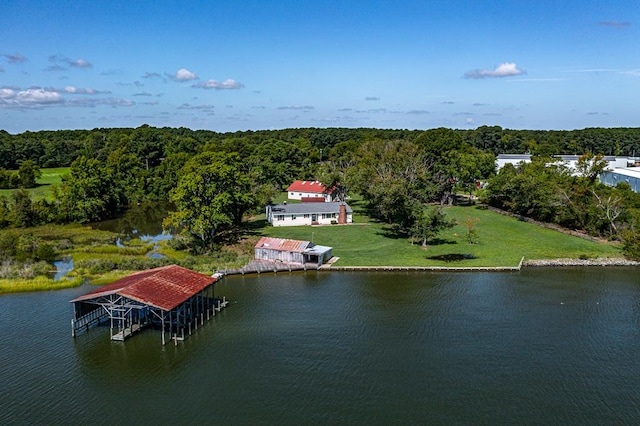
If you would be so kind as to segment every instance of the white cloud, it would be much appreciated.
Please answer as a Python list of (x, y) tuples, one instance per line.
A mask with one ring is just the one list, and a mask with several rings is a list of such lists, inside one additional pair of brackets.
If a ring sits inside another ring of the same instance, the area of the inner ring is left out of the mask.
[(88, 94), (109, 93), (107, 92), (99, 92), (92, 89), (79, 89), (69, 86), (63, 89), (34, 87), (24, 90), (15, 89), (7, 87), (0, 88), (0, 109), (4, 108), (23, 109), (38, 109), (48, 107), (65, 107), (69, 106), (82, 107), (93, 107), (103, 105), (116, 107), (117, 106), (131, 106), (136, 104), (128, 99), (110, 98), (85, 98), (65, 99), (62, 94)]
[(71, 86), (66, 86), (65, 88), (61, 89), (53, 89), (59, 92), (64, 92), (69, 94), (90, 95), (102, 94), (111, 93), (110, 91), (99, 91), (95, 89), (89, 88), (78, 88)]
[(64, 103), (64, 100), (58, 92), (40, 88), (32, 88), (21, 91), (15, 91), (11, 89), (2, 89), (0, 99), (0, 108), (40, 108)]
[(629, 75), (637, 77), (640, 77), (640, 69), (634, 69), (636, 70), (631, 70), (623, 72), (621, 73), (624, 74)]
[(610, 21), (600, 21), (598, 25), (610, 27), (621, 29), (631, 26), (631, 23), (627, 21), (616, 21), (612, 20)]
[(76, 98), (78, 99), (73, 99), (66, 102), (66, 105), (80, 107), (110, 106), (113, 107), (126, 107), (135, 105), (135, 102), (131, 101), (127, 99), (117, 98)]
[(153, 72), (145, 72), (145, 74), (140, 78), (150, 79), (157, 78), (161, 78), (161, 76), (159, 73)]
[(216, 108), (212, 105), (193, 105), (186, 103), (178, 107), (177, 109), (194, 110), (210, 110), (214, 108)]
[(92, 64), (84, 59), (80, 58), (74, 61), (68, 61), (68, 64), (73, 67), (80, 68), (88, 68), (92, 67)]
[(379, 101), (380, 99), (379, 97), (371, 96), (366, 96), (365, 99), (367, 101)]
[(27, 59), (21, 54), (18, 53), (14, 54), (2, 54), (2, 55), (8, 63), (12, 64), (13, 63), (21, 63), (26, 62)]
[(15, 92), (13, 89), (7, 88), (0, 88), (0, 100), (4, 99), (8, 99), (13, 97), (15, 96)]
[(181, 67), (172, 77), (173, 79), (177, 81), (186, 81), (197, 80), (198, 76), (194, 73), (186, 69), (182, 68)]
[(82, 68), (91, 68), (93, 65), (85, 59), (81, 58), (74, 60), (69, 59), (69, 58), (62, 55), (49, 55), (49, 61), (55, 65), (52, 65), (45, 70), (50, 71), (62, 71), (67, 69), (67, 67)]
[(226, 89), (239, 89), (244, 87), (245, 85), (232, 79), (228, 79), (221, 82), (216, 81), (211, 79), (206, 81), (195, 84), (192, 87), (198, 88), (223, 90)]
[(510, 62), (505, 62), (507, 63), (502, 63), (492, 70), (486, 69), (478, 69), (469, 71), (464, 74), (464, 77), (470, 79), (476, 79), (493, 78), (515, 76), (521, 75), (525, 73), (525, 71), (517, 67), (516, 63)]
[(277, 109), (282, 110), (312, 110), (315, 108), (312, 106), (307, 106), (293, 105), (291, 106), (282, 106), (277, 108)]

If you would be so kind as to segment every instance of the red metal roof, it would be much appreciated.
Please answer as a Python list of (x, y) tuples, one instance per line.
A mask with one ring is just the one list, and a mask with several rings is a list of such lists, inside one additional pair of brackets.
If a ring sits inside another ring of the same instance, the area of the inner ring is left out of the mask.
[(71, 301), (76, 302), (84, 301), (111, 294), (115, 294), (168, 311), (176, 307), (216, 281), (216, 278), (175, 265), (170, 265), (134, 273), (111, 284), (104, 286)]
[(292, 252), (302, 253), (312, 244), (308, 241), (294, 240), (268, 237), (262, 237), (255, 246), (255, 248), (267, 248), (272, 250)]
[(323, 184), (318, 181), (305, 181), (295, 180), (287, 189), (287, 191), (301, 192), (312, 193), (330, 194), (333, 190), (328, 190)]

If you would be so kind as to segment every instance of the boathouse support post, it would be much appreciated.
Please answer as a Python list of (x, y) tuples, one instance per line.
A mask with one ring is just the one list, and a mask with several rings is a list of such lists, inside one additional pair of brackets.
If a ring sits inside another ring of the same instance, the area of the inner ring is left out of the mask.
[(165, 343), (165, 330), (164, 317), (164, 313), (163, 311), (161, 319), (162, 325), (162, 344), (164, 347)]

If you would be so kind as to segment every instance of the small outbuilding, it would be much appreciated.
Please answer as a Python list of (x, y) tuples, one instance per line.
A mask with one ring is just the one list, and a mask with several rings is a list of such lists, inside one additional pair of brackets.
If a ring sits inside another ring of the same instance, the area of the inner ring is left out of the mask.
[(332, 256), (332, 247), (316, 245), (309, 241), (296, 240), (267, 237), (262, 237), (254, 247), (255, 253), (255, 260), (260, 261), (268, 261), (292, 264), (320, 266), (328, 261)]

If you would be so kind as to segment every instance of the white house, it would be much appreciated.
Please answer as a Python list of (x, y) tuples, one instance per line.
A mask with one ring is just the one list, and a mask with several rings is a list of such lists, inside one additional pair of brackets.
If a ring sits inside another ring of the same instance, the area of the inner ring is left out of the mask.
[(332, 190), (326, 188), (323, 184), (318, 181), (305, 181), (295, 180), (287, 189), (288, 195), (288, 199), (295, 200), (301, 200), (304, 198), (322, 198), (327, 202), (332, 202)]
[(323, 203), (304, 203), (286, 204), (268, 205), (266, 209), (266, 217), (268, 222), (275, 226), (287, 226), (320, 225), (341, 224), (352, 223), (353, 219), (353, 212), (350, 206), (342, 202), (327, 202)]

